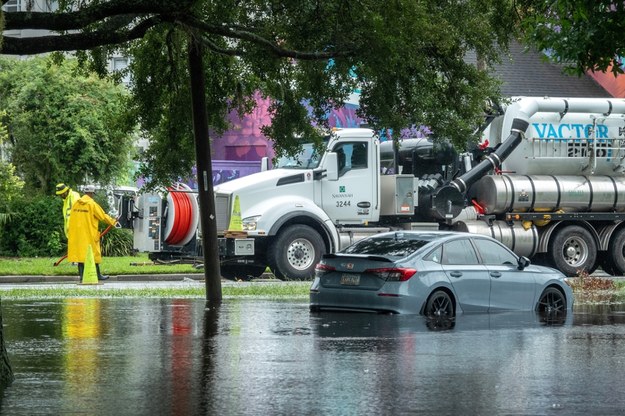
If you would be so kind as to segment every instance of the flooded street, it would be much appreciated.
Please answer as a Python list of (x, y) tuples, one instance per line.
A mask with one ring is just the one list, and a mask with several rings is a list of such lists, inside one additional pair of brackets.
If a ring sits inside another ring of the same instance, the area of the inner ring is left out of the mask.
[(196, 299), (91, 299), (2, 300), (6, 344), (16, 380), (3, 394), (0, 415), (66, 414), (135, 415), (324, 415), (490, 414), (619, 415), (625, 413), (625, 397), (621, 392), (625, 374), (625, 310), (624, 306), (577, 307), (564, 323), (545, 325), (534, 313), (509, 313), (460, 316), (451, 329), (439, 330), (418, 316), (309, 313), (307, 300), (287, 301), (226, 299), (220, 308), (207, 309), (205, 301)]

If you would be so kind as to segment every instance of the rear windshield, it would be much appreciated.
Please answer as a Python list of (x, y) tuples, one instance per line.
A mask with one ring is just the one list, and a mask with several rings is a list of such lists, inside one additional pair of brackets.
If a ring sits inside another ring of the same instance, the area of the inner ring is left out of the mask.
[(441, 237), (441, 235), (433, 234), (420, 234), (416, 235), (412, 234), (397, 233), (363, 239), (346, 248), (342, 253), (351, 254), (358, 254), (375, 255), (391, 257), (405, 257), (413, 253), (427, 244)]

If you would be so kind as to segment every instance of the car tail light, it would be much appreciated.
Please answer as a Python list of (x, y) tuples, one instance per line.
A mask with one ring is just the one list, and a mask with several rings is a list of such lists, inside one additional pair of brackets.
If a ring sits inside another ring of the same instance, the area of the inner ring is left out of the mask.
[(323, 263), (320, 263), (316, 265), (315, 270), (315, 277), (320, 278), (326, 274), (327, 274), (336, 270), (335, 267), (330, 266)]
[(369, 269), (365, 270), (365, 273), (373, 274), (382, 279), (388, 281), (406, 281), (410, 279), (417, 271), (416, 269), (406, 268), (380, 268), (376, 269)]

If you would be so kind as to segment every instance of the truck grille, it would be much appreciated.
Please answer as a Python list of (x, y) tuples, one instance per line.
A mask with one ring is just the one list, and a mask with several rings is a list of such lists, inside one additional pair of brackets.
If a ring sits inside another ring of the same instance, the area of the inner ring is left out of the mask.
[(229, 226), (231, 209), (230, 206), (230, 194), (216, 194), (215, 197), (216, 224), (218, 233), (222, 233), (227, 230)]

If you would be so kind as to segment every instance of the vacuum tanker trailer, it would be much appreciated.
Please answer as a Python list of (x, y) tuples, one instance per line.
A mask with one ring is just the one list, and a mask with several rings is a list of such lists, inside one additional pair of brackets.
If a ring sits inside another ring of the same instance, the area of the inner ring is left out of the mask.
[[(554, 267), (571, 276), (600, 267), (610, 274), (625, 275), (625, 99), (518, 97), (497, 108), (489, 116), (479, 144), (460, 154), (442, 140), (410, 139), (397, 143), (381, 142), (371, 129), (338, 129), (329, 134), (322, 154), (317, 154), (309, 143), (297, 157), (280, 159), (274, 168), (218, 185), (215, 192), (222, 275), (228, 278), (249, 278), (259, 276), (268, 267), (281, 279), (309, 279), (314, 275), (314, 268), (322, 254), (337, 251), (366, 236), (393, 229), (449, 229), (489, 235), (502, 242), (517, 254)], [(167, 210), (170, 217), (187, 208), (185, 225), (178, 232), (180, 243), (188, 244), (188, 231), (195, 226), (195, 204), (179, 202), (177, 209), (162, 208), (168, 203), (161, 197), (158, 208), (150, 211), (172, 231), (177, 223), (175, 218), (159, 218)], [(163, 247), (164, 236), (144, 226), (138, 242), (155, 256), (168, 251)], [(150, 216), (139, 200), (135, 224), (149, 220)], [(229, 230), (234, 209), (242, 226), (234, 233)]]

